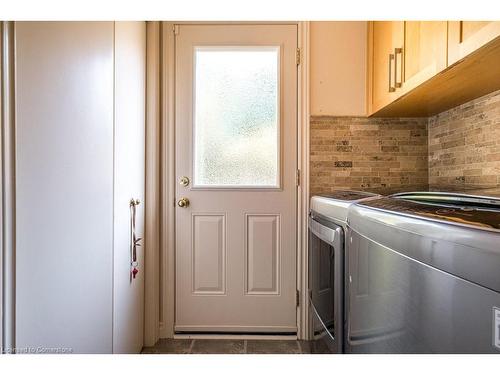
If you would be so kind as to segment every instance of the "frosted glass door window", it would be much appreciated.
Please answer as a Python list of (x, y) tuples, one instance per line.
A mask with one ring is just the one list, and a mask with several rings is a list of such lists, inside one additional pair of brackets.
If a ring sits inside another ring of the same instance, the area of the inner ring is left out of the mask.
[(279, 47), (195, 47), (194, 104), (194, 186), (223, 187), (279, 187)]

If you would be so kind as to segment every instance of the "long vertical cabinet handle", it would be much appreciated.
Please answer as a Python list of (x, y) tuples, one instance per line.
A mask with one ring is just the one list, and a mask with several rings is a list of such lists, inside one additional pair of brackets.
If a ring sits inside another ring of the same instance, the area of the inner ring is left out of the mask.
[[(394, 76), (395, 88), (400, 88), (402, 87), (403, 75), (403, 56), (402, 51), (403, 53), (403, 48), (395, 48), (394, 52), (395, 60)], [(401, 56), (400, 64), (401, 66), (399, 77), (400, 79), (398, 83), (398, 54), (402, 55)]]
[(137, 247), (141, 246), (140, 244), (141, 238), (136, 237), (136, 211), (137, 207), (141, 202), (137, 199), (132, 198), (129, 203), (130, 211), (130, 231), (131, 239), (130, 237), (131, 255), (131, 281), (136, 278), (137, 273), (139, 272), (138, 268), (137, 251)]
[(392, 85), (392, 79), (393, 75), (392, 70), (392, 64), (395, 59), (395, 55), (393, 54), (389, 54), (389, 75), (388, 73), (389, 81), (389, 85), (388, 90), (389, 92), (393, 92), (396, 90), (395, 86)]

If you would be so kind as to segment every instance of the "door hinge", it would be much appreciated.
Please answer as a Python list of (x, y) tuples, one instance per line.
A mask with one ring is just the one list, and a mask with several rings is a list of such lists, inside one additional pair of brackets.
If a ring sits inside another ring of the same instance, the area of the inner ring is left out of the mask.
[(179, 25), (173, 25), (173, 31), (174, 35), (178, 35), (179, 33)]
[(300, 186), (301, 178), (300, 170), (298, 168), (296, 171), (296, 186)]
[(296, 51), (296, 64), (299, 65), (300, 65), (301, 59), (301, 52), (300, 48), (297, 48)]
[(296, 290), (296, 307), (299, 307), (300, 303), (300, 295), (299, 290)]

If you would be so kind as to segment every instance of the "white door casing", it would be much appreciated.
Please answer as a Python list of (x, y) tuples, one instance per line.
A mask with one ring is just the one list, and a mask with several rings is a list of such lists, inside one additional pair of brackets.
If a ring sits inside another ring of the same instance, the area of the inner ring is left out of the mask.
[(3, 243), (4, 239), (4, 229), (3, 225), (4, 219), (3, 194), (4, 189), (3, 188), (5, 178), (3, 170), (4, 152), (4, 143), (2, 140), (5, 126), (4, 121), (3, 109), (4, 103), (3, 82), (2, 78), (4, 74), (4, 54), (3, 50), (4, 44), (3, 40), (4, 36), (4, 24), (0, 22), (0, 165), (3, 169), (0, 173), (0, 196), (3, 196), (0, 200), (0, 275), (0, 345), (4, 348), (9, 347), (8, 343), (4, 343), (4, 312), (3, 291), (4, 285), (3, 281), (4, 255), (4, 247)]
[[(296, 332), (296, 253), (297, 85), (297, 25), (178, 25), (175, 43), (176, 75), (175, 97), (176, 101), (176, 180), (186, 175), (190, 180), (188, 187), (176, 184), (176, 199), (189, 198), (189, 207), (176, 207), (176, 298), (175, 331), (180, 332), (196, 331), (217, 332)], [(234, 113), (234, 108), (212, 111), (221, 103), (243, 103), (263, 97), (268, 100), (252, 102), (255, 109)], [(245, 97), (240, 87), (245, 83), (252, 85), (262, 84), (261, 95)], [(210, 74), (227, 81), (227, 91), (211, 86)], [(260, 127), (259, 112), (265, 109), (275, 121)], [(245, 79), (245, 73), (255, 68), (255, 79)], [(259, 76), (261, 65), (272, 74)], [(265, 168), (259, 173), (259, 160), (264, 159)], [(240, 134), (233, 129), (242, 123), (244, 127)], [(277, 102), (270, 101), (274, 88)], [(221, 65), (227, 68), (228, 73), (219, 70)], [(237, 116), (234, 122), (227, 119), (231, 116)], [(277, 70), (273, 74), (272, 64), (276, 64)], [(231, 62), (240, 67), (232, 69)], [(209, 154), (217, 150), (216, 156)], [(249, 144), (252, 139), (258, 143)]]

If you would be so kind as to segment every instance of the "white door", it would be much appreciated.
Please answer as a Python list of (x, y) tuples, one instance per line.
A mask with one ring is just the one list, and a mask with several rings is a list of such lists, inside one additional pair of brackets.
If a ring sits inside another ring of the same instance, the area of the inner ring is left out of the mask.
[(182, 25), (176, 27), (175, 51), (176, 55), (176, 205), (176, 304), (175, 331), (246, 332), (296, 332), (296, 232), (297, 104), (297, 67), (296, 63), (297, 25), (234, 25)]

